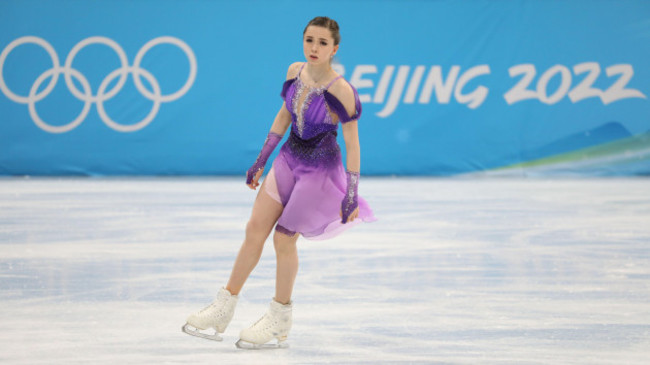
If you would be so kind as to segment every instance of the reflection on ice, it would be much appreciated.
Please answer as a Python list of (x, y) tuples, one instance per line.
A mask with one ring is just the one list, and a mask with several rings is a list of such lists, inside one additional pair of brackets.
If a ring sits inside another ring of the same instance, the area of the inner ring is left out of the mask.
[(291, 349), (261, 352), (237, 350), (234, 345), (239, 332), (263, 314), (273, 293), (275, 268), (273, 249), (269, 244), (245, 288), (233, 320), (221, 343), (193, 338), (180, 332), (186, 316), (208, 304), (228, 278), (255, 195), (237, 178), (172, 179), (1, 179), (0, 186), (0, 319), (5, 331), (0, 332), (0, 362), (16, 364), (53, 363), (171, 363), (191, 361), (233, 363), (388, 363), (401, 362), (450, 363), (644, 363), (650, 356), (650, 194), (650, 183), (641, 179), (554, 180), (366, 178), (359, 191), (370, 203), (380, 221), (359, 226), (334, 239), (321, 242), (299, 240), (301, 265), (294, 295), (294, 326), (288, 340)]

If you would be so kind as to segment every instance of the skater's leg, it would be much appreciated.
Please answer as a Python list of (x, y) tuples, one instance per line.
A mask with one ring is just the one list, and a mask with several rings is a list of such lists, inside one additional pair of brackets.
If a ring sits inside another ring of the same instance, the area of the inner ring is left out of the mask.
[(299, 234), (295, 234), (291, 236), (275, 231), (273, 236), (276, 255), (276, 279), (275, 300), (282, 304), (290, 304), (292, 292), (298, 269), (298, 257), (296, 244)]
[[(259, 348), (268, 347), (279, 348), (288, 347), (286, 340), (292, 325), (292, 309), (291, 296), (298, 268), (298, 258), (296, 244), (299, 234), (294, 234), (290, 236), (276, 230), (273, 236), (277, 262), (276, 273), (276, 294), (267, 313), (250, 327), (241, 331), (240, 338), (236, 345), (241, 348)], [(275, 345), (266, 343), (275, 338), (279, 342)]]
[[(232, 273), (227, 287), (220, 290), (216, 300), (207, 307), (196, 313), (189, 316), (182, 330), (191, 335), (219, 341), (223, 339), (218, 334), (224, 332), (233, 316), (238, 297), (237, 296), (248, 276), (259, 260), (262, 250), (265, 241), (283, 209), (282, 205), (269, 196), (264, 189), (264, 183), (255, 200), (252, 214), (246, 228), (246, 236), (234, 265)], [(207, 334), (200, 331), (212, 328), (216, 330), (215, 334)]]
[(241, 247), (233, 267), (226, 289), (234, 295), (238, 295), (246, 280), (258, 262), (261, 256), (264, 243), (274, 226), (282, 212), (283, 208), (282, 204), (273, 199), (265, 190), (266, 178), (261, 186), (253, 206), (251, 216), (246, 226), (245, 239)]

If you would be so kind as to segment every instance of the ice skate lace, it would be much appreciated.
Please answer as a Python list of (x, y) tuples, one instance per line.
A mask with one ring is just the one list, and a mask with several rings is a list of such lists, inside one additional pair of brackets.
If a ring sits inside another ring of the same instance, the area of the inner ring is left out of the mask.
[[(277, 321), (272, 320), (270, 315), (267, 312), (266, 314), (256, 321), (251, 328), (254, 332), (261, 333), (270, 331), (273, 327), (277, 325)], [(262, 323), (265, 322), (267, 323)]]
[[(207, 312), (208, 315), (212, 315), (216, 317), (220, 317), (224, 315), (225, 311), (224, 313), (223, 307), (224, 308), (226, 303), (226, 299), (224, 298), (219, 298), (206, 307), (201, 310), (200, 309), (199, 315), (203, 315)], [(212, 308), (219, 309), (215, 312), (212, 312)]]

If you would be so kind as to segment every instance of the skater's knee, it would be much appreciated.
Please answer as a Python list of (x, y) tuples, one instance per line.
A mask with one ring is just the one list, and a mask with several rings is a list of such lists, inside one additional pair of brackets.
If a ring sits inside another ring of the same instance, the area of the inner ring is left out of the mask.
[(259, 220), (260, 219), (255, 219), (251, 218), (247, 223), (246, 228), (246, 234), (247, 240), (256, 241), (261, 241), (261, 242), (265, 241), (268, 236), (270, 232), (270, 228), (268, 224)]
[(289, 236), (283, 233), (276, 231), (274, 234), (274, 245), (276, 253), (281, 254), (285, 254), (294, 253), (296, 250), (297, 233), (292, 236)]

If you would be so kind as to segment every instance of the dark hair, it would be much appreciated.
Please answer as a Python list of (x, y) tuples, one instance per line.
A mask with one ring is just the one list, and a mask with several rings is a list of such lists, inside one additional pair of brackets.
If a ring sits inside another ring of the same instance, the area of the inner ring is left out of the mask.
[(334, 20), (327, 17), (320, 16), (314, 18), (308, 23), (303, 32), (303, 36), (309, 26), (317, 26), (326, 28), (330, 30), (332, 37), (334, 41), (334, 45), (338, 45), (340, 41), (341, 37), (340, 35), (338, 23)]

